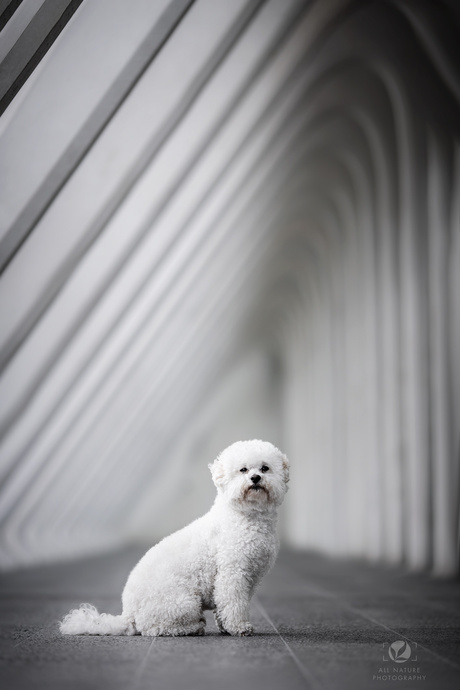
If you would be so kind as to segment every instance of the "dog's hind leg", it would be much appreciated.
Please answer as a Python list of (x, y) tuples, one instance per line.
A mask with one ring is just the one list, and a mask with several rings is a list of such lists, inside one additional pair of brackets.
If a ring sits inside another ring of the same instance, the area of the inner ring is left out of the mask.
[(141, 632), (142, 636), (150, 636), (154, 637), (159, 636), (200, 636), (205, 634), (205, 626), (206, 620), (203, 618), (197, 622), (186, 625), (178, 625), (170, 627), (159, 626), (157, 625)]
[(165, 605), (165, 600), (162, 607), (157, 606), (154, 611), (147, 612), (144, 608), (142, 612), (144, 620), (140, 620), (139, 614), (136, 618), (137, 629), (145, 636), (170, 636), (203, 635), (205, 631), (206, 620), (203, 615), (201, 598), (186, 592), (179, 595), (176, 591), (174, 598), (169, 599), (169, 605)]

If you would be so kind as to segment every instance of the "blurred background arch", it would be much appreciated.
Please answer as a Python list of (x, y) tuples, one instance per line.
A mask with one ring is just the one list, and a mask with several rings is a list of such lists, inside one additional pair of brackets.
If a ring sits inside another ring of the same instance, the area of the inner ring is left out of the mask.
[(292, 459), (292, 482), (280, 525), (285, 543), (334, 555), (360, 557), (446, 575), (458, 572), (460, 409), (460, 298), (459, 13), (457, 3), (448, 1), (264, 0), (26, 0), (0, 3), (0, 267), (0, 560), (4, 568), (74, 557), (120, 546), (132, 540), (155, 540), (206, 510), (214, 495), (206, 464), (236, 439), (260, 437), (278, 444)]

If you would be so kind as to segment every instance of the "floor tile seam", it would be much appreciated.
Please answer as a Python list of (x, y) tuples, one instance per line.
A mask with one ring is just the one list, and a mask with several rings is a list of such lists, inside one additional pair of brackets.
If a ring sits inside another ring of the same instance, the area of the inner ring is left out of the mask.
[(398, 635), (405, 640), (414, 644), (419, 648), (422, 649), (440, 661), (445, 663), (456, 670), (460, 671), (460, 665), (446, 657), (439, 654), (428, 647), (406, 636), (386, 625), (377, 620), (372, 617), (362, 613), (357, 610), (355, 611), (371, 622), (382, 627), (387, 630), (391, 632), (395, 635)]
[[(424, 601), (424, 605), (432, 609), (435, 609), (442, 613), (448, 613), (450, 610), (448, 606), (440, 605), (429, 601)], [(304, 585), (304, 579), (308, 577), (298, 566), (291, 564), (291, 568), (295, 571), (297, 575), (300, 575), (301, 579), (302, 585)], [(412, 602), (416, 602), (416, 597), (408, 592), (403, 592), (404, 598), (407, 601)], [(319, 592), (321, 590), (325, 592), (329, 590), (321, 589), (321, 585), (319, 585), (315, 582), (313, 586), (318, 588)], [(331, 593), (328, 594), (334, 598), (339, 599), (338, 595)], [(392, 593), (397, 593), (397, 590), (392, 590), (388, 591), (388, 588), (386, 591), (391, 594)]]
[[(438, 604), (427, 600), (423, 602), (423, 606), (430, 609), (430, 612), (437, 612), (441, 614), (452, 614), (452, 609), (447, 605)], [(404, 603), (418, 603), (416, 596), (407, 593), (404, 597)], [(460, 623), (460, 615), (459, 617), (459, 625)], [(390, 594), (393, 592), (389, 592)], [(338, 596), (339, 595), (333, 595)]]
[(147, 665), (150, 654), (156, 638), (153, 637), (151, 640), (147, 650), (137, 670), (131, 690), (139, 690), (140, 684), (142, 680), (143, 675)]
[[(432, 602), (428, 600), (424, 603), (430, 608), (438, 610), (441, 612), (449, 612), (449, 607), (444, 605)], [(416, 601), (416, 596), (409, 591), (403, 590), (402, 594), (405, 599), (412, 601)], [(386, 592), (390, 594), (395, 593), (395, 594), (399, 593), (397, 587), (395, 587), (390, 584), (386, 586)], [(306, 575), (302, 573), (298, 566), (290, 564), (289, 568), (290, 567), (295, 570), (298, 574), (302, 574), (304, 578)], [(400, 578), (404, 578), (404, 573), (402, 573)], [(459, 584), (459, 590), (460, 588), (460, 582)], [(442, 581), (439, 582), (442, 583)]]
[(338, 596), (331, 592), (317, 586), (307, 585), (304, 583), (304, 588), (317, 595), (337, 601), (341, 607), (349, 610), (378, 626), (379, 626), (408, 641), (427, 652), (439, 660), (460, 671), (460, 665), (441, 655), (429, 648), (404, 635), (400, 632), (396, 631), (383, 623), (363, 612), (349, 603), (343, 600)]
[(302, 662), (277, 628), (265, 608), (260, 601), (258, 597), (254, 597), (253, 600), (260, 612), (273, 629), (284, 645), (298, 670), (303, 678), (311, 688), (322, 688), (324, 687), (316, 677)]

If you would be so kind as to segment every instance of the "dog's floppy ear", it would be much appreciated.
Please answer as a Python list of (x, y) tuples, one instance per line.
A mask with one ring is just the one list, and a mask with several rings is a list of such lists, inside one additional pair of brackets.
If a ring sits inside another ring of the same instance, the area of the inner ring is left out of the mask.
[(219, 461), (219, 457), (212, 463), (208, 464), (209, 469), (210, 469), (213, 481), (215, 485), (218, 489), (222, 487), (224, 482), (224, 472), (223, 463)]
[(282, 462), (283, 478), (286, 485), (289, 481), (290, 477), (290, 464), (288, 459), (286, 455), (282, 455)]

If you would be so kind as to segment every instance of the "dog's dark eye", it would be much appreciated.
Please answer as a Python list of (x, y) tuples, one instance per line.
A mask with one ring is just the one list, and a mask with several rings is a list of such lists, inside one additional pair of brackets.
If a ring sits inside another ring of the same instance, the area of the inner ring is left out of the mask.
[(265, 465), (261, 467), (261, 471), (264, 473), (268, 471), (269, 469), (269, 467)]
[(248, 471), (246, 467), (244, 467), (240, 469), (241, 474), (242, 473), (246, 473)]

